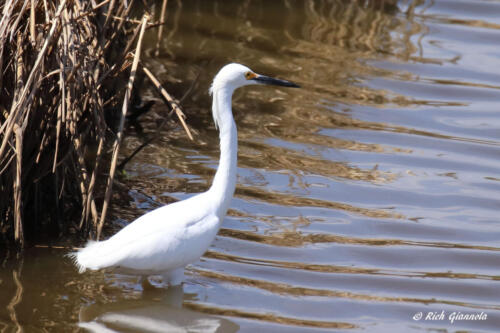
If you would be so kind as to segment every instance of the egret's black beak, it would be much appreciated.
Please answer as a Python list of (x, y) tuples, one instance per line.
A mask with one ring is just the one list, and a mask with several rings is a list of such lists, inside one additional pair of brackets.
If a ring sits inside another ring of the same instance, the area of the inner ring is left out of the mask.
[(300, 86), (292, 82), (284, 80), (274, 78), (262, 75), (259, 75), (254, 78), (251, 79), (261, 84), (272, 85), (288, 87), (300, 88)]

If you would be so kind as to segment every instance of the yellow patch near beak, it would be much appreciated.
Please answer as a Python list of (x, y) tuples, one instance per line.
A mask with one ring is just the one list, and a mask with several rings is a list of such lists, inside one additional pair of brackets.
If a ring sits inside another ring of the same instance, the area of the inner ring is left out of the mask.
[(253, 79), (257, 77), (258, 77), (258, 75), (254, 73), (249, 71), (250, 72), (246, 72), (245, 74), (245, 78), (248, 80)]

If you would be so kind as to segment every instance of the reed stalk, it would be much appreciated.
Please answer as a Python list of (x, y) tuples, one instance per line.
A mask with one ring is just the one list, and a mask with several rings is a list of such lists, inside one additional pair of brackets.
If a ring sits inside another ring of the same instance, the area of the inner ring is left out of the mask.
[[(106, 0), (102, 1), (64, 0), (45, 1), (27, 0), (6, 0), (0, 2), (0, 231), (3, 241), (23, 247), (28, 239), (36, 241), (40, 234), (62, 235), (71, 232), (79, 232), (85, 237), (100, 236), (107, 215), (119, 152), (119, 147), (124, 135), (124, 125), (138, 64), (144, 30), (159, 23), (150, 23), (146, 15), (140, 22), (130, 17), (133, 0), (125, 1)], [(171, 96), (169, 105), (181, 119), (184, 115)], [(135, 43), (137, 43), (132, 68), (127, 56)], [(107, 157), (107, 148), (113, 142), (111, 158)], [(162, 22), (165, 16), (163, 7)], [(183, 118), (182, 125), (187, 129)]]

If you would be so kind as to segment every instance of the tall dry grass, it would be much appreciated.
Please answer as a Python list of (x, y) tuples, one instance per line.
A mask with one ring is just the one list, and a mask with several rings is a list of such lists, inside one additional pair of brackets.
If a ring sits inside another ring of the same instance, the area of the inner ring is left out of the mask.
[[(129, 19), (133, 1), (106, 0), (102, 2), (78, 0), (6, 0), (0, 2), (0, 149), (0, 233), (6, 243), (16, 243), (22, 247), (28, 239), (35, 239), (39, 233), (63, 234), (69, 230), (100, 234), (109, 202), (120, 142), (123, 134), (123, 125), (139, 60), (140, 44), (148, 20), (136, 21)], [(107, 142), (113, 143), (112, 155), (106, 159)], [(134, 50), (134, 68), (130, 69), (132, 58), (127, 55)], [(181, 119), (181, 111), (174, 110)], [(107, 177), (100, 177), (104, 171)]]

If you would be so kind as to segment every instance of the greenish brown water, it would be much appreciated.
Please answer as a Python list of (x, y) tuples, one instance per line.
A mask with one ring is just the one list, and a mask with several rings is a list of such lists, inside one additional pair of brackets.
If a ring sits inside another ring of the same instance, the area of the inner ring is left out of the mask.
[[(231, 209), (213, 245), (200, 261), (188, 267), (183, 289), (143, 292), (136, 278), (99, 272), (78, 275), (61, 249), (30, 249), (21, 260), (6, 255), (0, 271), (0, 331), (79, 331), (79, 325), (95, 331), (152, 332), (185, 331), (189, 332), (306, 331), (423, 332), (486, 331), (497, 332), (500, 328), (500, 117), (500, 22), (498, 1), (445, 1), (399, 2), (394, 6), (375, 2), (325, 1), (169, 1), (167, 24), (159, 56), (155, 56), (156, 31), (150, 29), (144, 63), (160, 78), (169, 92), (178, 97), (191, 90), (182, 103), (196, 138), (193, 144), (172, 121), (157, 139), (126, 165), (126, 175), (115, 188), (122, 199), (114, 202), (115, 221), (122, 224), (166, 202), (183, 199), (208, 188), (218, 161), (218, 135), (212, 123), (208, 90), (212, 78), (222, 65), (234, 61), (249, 65), (254, 71), (298, 82), (303, 89), (247, 87), (236, 93), (233, 108), (239, 131), (238, 185)], [(143, 130), (132, 127), (122, 149), (125, 156), (156, 132), (165, 111), (160, 101), (150, 113), (139, 119)], [(452, 313), (483, 314), (480, 320), (449, 320)], [(157, 98), (153, 88), (143, 83), (143, 95)]]

